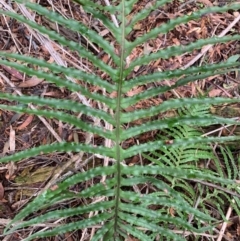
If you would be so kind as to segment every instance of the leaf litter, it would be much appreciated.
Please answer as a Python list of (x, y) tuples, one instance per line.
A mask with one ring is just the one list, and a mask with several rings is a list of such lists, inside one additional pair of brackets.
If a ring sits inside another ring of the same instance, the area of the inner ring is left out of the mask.
[[(7, 164), (0, 173), (2, 179), (0, 183), (0, 200), (6, 200), (7, 204), (3, 207), (10, 212), (0, 212), (0, 218), (12, 218), (21, 208), (20, 201), (26, 201), (40, 190), (48, 179), (52, 176), (55, 168), (62, 165), (68, 160), (69, 156), (56, 153), (55, 155), (44, 155), (15, 164)], [(142, 46), (136, 47), (127, 60), (129, 64), (139, 56), (155, 52), (162, 48), (175, 45), (184, 45), (202, 38), (207, 38), (220, 33), (234, 18), (238, 16), (240, 12), (230, 12), (222, 14), (216, 13), (207, 15), (198, 20), (191, 21), (185, 25), (180, 25), (165, 35), (161, 35), (154, 40), (149, 40)], [(45, 126), (36, 118), (32, 116), (18, 115), (9, 111), (1, 111), (0, 133), (1, 137), (0, 146), (3, 155), (13, 152), (24, 150), (34, 146), (49, 143), (53, 143), (55, 139)], [(213, 78), (206, 78), (203, 82), (199, 81), (177, 89), (173, 92), (168, 92), (153, 98), (138, 102), (128, 110), (141, 109), (158, 104), (167, 99), (174, 98), (181, 93), (181, 97), (198, 96), (205, 92), (210, 96), (227, 96), (234, 97), (239, 95), (239, 78), (240, 74), (236, 72), (223, 75), (217, 75)], [(133, 30), (129, 36), (129, 40), (134, 40), (154, 27), (159, 26), (176, 17), (188, 14), (203, 7), (221, 4), (214, 0), (182, 1), (176, 0), (167, 4), (160, 10), (155, 10), (144, 20), (134, 25)], [(26, 27), (22, 28), (15, 20), (8, 30), (7, 22), (0, 16), (2, 25), (0, 29), (0, 50), (15, 52), (20, 49), (22, 54), (32, 55), (53, 62), (52, 56), (44, 46), (39, 45), (37, 40), (33, 37), (31, 42), (29, 32)], [(30, 78), (11, 68), (1, 65), (0, 70), (8, 78), (25, 94), (48, 96), (66, 99), (77, 99), (70, 92), (64, 89), (59, 90), (56, 86), (47, 83), (42, 79), (34, 77)], [(135, 77), (151, 73), (157, 70), (164, 71), (178, 69), (189, 63), (200, 52), (196, 50), (190, 53), (164, 60), (163, 59), (152, 62), (145, 66), (139, 66), (135, 67), (131, 77)], [(114, 42), (110, 34), (101, 23), (92, 21), (91, 16), (78, 10), (73, 2), (62, 0), (58, 11), (64, 16), (68, 15), (94, 28), (102, 35)], [(196, 64), (197, 66), (207, 63), (214, 63), (240, 53), (240, 42), (233, 41), (228, 43), (214, 46)], [(73, 66), (80, 69), (84, 68), (88, 71), (95, 72), (104, 78), (104, 73), (94, 69), (91, 64), (80, 58), (66, 49), (62, 49), (55, 45), (54, 46), (63, 60), (67, 62), (69, 66)], [(50, 125), (63, 139), (71, 141), (78, 134), (78, 138), (82, 143), (86, 137), (83, 133), (75, 131), (68, 126), (63, 126), (56, 121), (50, 121)], [(232, 224), (227, 227), (227, 237), (232, 238), (240, 236), (240, 225), (239, 218), (232, 217)], [(126, 96), (132, 96), (150, 88), (154, 88), (163, 84), (156, 82), (154, 87), (152, 84), (140, 86), (129, 91)], [(97, 55), (106, 63), (112, 64), (107, 55), (100, 55), (95, 46), (90, 46), (87, 40), (83, 40), (83, 44), (89, 47), (90, 51)], [(142, 0), (134, 8), (130, 15), (134, 15), (151, 2)], [(16, 89), (8, 87), (0, 75), (1, 91), (15, 93)], [(146, 141), (156, 136), (156, 132), (142, 134), (139, 139)], [(72, 32), (66, 33), (60, 25), (60, 32), (67, 37), (78, 39), (79, 35)], [(39, 16), (38, 21), (48, 27), (55, 27)], [(68, 234), (67, 240), (80, 240), (80, 236)], [(135, 157), (131, 160), (126, 160), (133, 165), (141, 161), (139, 157)], [(240, 32), (239, 22), (231, 31)], [(94, 141), (100, 144), (103, 140), (95, 136)], [(90, 86), (92, 91), (101, 91), (94, 86)], [(93, 99), (90, 103), (94, 106), (99, 106)], [(126, 145), (130, 146), (135, 140), (129, 140)], [(59, 1), (53, 1), (54, 5), (59, 6)], [(175, 80), (169, 80), (168, 84), (174, 84)], [(45, 1), (44, 6), (53, 7)], [(16, 188), (16, 184), (20, 184), (21, 189)], [(14, 240), (20, 240), (19, 237), (14, 236)], [(2, 99), (0, 104), (7, 104)], [(175, 209), (170, 212), (174, 216)], [(21, 178), (27, 180), (20, 182)], [(117, 93), (112, 93), (113, 98)], [(130, 237), (129, 240), (136, 240)], [(18, 35), (17, 42), (15, 36)], [(90, 168), (91, 164), (85, 168)]]

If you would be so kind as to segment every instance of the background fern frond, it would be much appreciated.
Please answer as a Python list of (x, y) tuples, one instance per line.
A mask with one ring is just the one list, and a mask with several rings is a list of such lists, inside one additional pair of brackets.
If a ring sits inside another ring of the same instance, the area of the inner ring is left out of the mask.
[[(200, 167), (203, 172), (206, 171), (202, 168), (206, 165), (210, 165), (203, 160), (208, 160), (208, 162), (213, 162), (219, 175), (224, 178), (224, 177), (233, 178), (233, 179), (237, 178), (237, 168), (233, 157), (229, 149), (223, 150), (225, 149), (220, 146), (225, 165), (223, 166), (220, 162), (220, 157), (215, 156), (210, 145), (202, 143), (198, 144), (193, 143), (187, 146), (178, 148), (172, 147), (168, 148), (161, 147), (157, 150), (147, 155), (143, 154), (144, 157), (164, 169), (169, 166), (172, 167), (182, 167), (183, 169), (187, 168), (190, 170), (196, 170)], [(194, 186), (179, 177), (165, 176), (169, 186), (180, 193), (182, 197), (190, 204), (194, 206), (197, 199), (198, 207), (206, 213), (209, 213), (209, 206), (215, 209), (224, 220), (225, 215), (223, 209), (224, 204), (227, 200), (238, 214), (239, 212), (239, 205), (233, 204), (231, 196), (218, 189), (211, 190), (208, 188), (201, 185)], [(200, 136), (201, 132), (189, 126), (181, 125), (176, 127), (172, 127), (162, 131), (158, 138), (165, 140), (179, 138), (198, 136)], [(210, 111), (206, 111), (207, 107), (199, 105), (197, 106), (185, 108), (179, 111), (180, 116), (189, 115), (208, 116)], [(230, 184), (226, 186), (230, 191), (235, 184)], [(181, 212), (178, 208), (177, 212), (179, 216), (182, 216)], [(234, 177), (232, 175), (232, 170), (234, 173)]]

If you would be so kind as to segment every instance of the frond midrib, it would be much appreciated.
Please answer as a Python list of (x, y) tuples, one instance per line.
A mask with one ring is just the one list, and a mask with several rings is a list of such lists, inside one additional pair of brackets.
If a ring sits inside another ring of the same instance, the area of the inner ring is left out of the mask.
[(121, 108), (122, 92), (122, 88), (124, 79), (123, 74), (124, 74), (125, 62), (125, 1), (122, 1), (121, 22), (121, 39), (122, 39), (120, 55), (119, 77), (120, 78), (116, 81), (117, 85), (117, 95), (116, 102), (117, 100), (116, 107), (115, 117), (116, 123), (116, 140), (115, 145), (116, 143), (116, 177), (116, 194), (115, 198), (114, 219), (114, 241), (118, 234), (118, 224), (119, 214), (118, 216), (119, 210), (120, 199), (121, 177), (121, 166), (122, 156), (121, 151), (122, 153), (121, 144)]

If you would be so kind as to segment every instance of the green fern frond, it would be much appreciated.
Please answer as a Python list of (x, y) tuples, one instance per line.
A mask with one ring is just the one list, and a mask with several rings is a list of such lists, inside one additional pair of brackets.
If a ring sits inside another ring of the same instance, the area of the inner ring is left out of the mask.
[[(0, 93), (0, 98), (5, 102), (0, 104), (0, 109), (20, 113), (32, 114), (58, 120), (86, 133), (92, 133), (105, 140), (111, 141), (111, 147), (105, 147), (103, 143), (98, 144), (68, 143), (59, 143), (44, 145), (0, 158), (0, 163), (15, 162), (42, 154), (52, 153), (79, 152), (89, 153), (112, 159), (108, 166), (90, 167), (84, 172), (78, 172), (58, 183), (56, 190), (48, 189), (40, 194), (22, 209), (5, 229), (5, 235), (42, 223), (53, 222), (61, 217), (66, 223), (45, 230), (40, 228), (23, 240), (28, 241), (38, 238), (44, 238), (99, 225), (91, 240), (121, 241), (131, 236), (143, 241), (153, 241), (157, 236), (161, 240), (185, 240), (181, 234), (174, 233), (173, 229), (185, 230), (196, 233), (210, 232), (217, 218), (210, 215), (211, 207), (216, 209), (223, 219), (224, 211), (221, 205), (226, 201), (230, 203), (234, 202), (234, 210), (239, 213), (239, 191), (235, 180), (239, 178), (239, 167), (229, 149), (220, 147), (222, 161), (215, 156), (209, 143), (223, 143), (240, 140), (239, 136), (213, 137), (203, 137), (200, 128), (215, 124), (240, 124), (234, 119), (211, 115), (208, 111), (211, 105), (240, 102), (238, 98), (191, 98), (171, 99), (152, 107), (128, 112), (127, 108), (133, 106), (144, 99), (148, 99), (192, 82), (217, 74), (225, 74), (239, 69), (238, 55), (233, 56), (224, 62), (196, 67), (158, 72), (135, 77), (132, 73), (135, 67), (144, 65), (157, 60), (185, 54), (209, 44), (223, 43), (240, 40), (240, 34), (202, 39), (188, 44), (160, 49), (153, 53), (140, 56), (129, 62), (130, 55), (133, 50), (151, 39), (156, 39), (160, 33), (168, 33), (177, 26), (200, 18), (205, 14), (214, 12), (223, 13), (229, 10), (240, 10), (240, 4), (236, 4), (207, 8), (171, 20), (133, 40), (129, 36), (135, 25), (148, 17), (151, 12), (172, 1), (169, 0), (157, 0), (135, 14), (131, 14), (138, 1), (134, 0), (113, 1), (110, 6), (104, 6), (94, 1), (76, 0), (86, 12), (102, 23), (109, 32), (112, 41), (99, 35), (95, 30), (76, 20), (64, 18), (58, 14), (38, 4), (25, 0), (15, 0), (37, 14), (85, 37), (90, 43), (95, 45), (112, 60), (111, 65), (106, 63), (85, 46), (71, 40), (57, 32), (28, 19), (15, 12), (0, 10), (0, 14), (4, 14), (26, 25), (80, 56), (97, 71), (93, 73), (87, 73), (72, 67), (64, 67), (31, 57), (14, 53), (0, 52), (0, 64), (10, 67), (24, 73), (28, 76), (37, 76), (56, 86), (65, 88), (70, 92), (77, 92), (97, 104), (109, 107), (103, 110), (74, 101), (33, 96)], [(126, 93), (139, 86), (151, 84), (174, 78), (178, 79), (173, 85), (156, 87), (130, 97)], [(130, 139), (136, 139), (141, 135), (153, 130), (157, 132), (156, 138), (151, 141), (138, 143), (126, 148), (125, 144)], [(89, 203), (59, 210), (52, 208), (63, 201), (79, 200), (85, 198)], [(77, 117), (77, 112), (111, 125), (112, 129), (106, 129), (94, 122), (85, 122)], [(143, 164), (126, 165), (133, 157), (139, 155), (145, 160)], [(71, 192), (71, 187), (89, 182), (93, 184), (80, 191)], [(177, 115), (170, 117), (158, 117), (173, 109)], [(215, 169), (207, 169), (205, 165), (208, 161), (215, 164)], [(219, 187), (211, 192), (212, 187), (205, 187), (200, 181)], [(24, 104), (34, 104), (36, 109), (13, 104), (17, 103)], [(91, 90), (92, 86), (100, 89), (103, 94), (95, 93)], [(90, 203), (100, 197), (105, 197), (102, 202)], [(116, 15), (117, 24), (111, 20), (111, 15)], [(78, 80), (76, 83), (69, 81), (69, 77)], [(105, 177), (105, 182), (99, 182), (99, 177)], [(189, 214), (193, 215), (193, 222), (189, 222)], [(234, 197), (223, 191), (229, 189)], [(42, 216), (33, 216), (41, 210)], [(137, 119), (142, 124), (136, 125)], [(73, 216), (78, 218), (71, 220)]]
[[(224, 168), (220, 161), (214, 154), (210, 145), (201, 143), (200, 145), (194, 143), (184, 147), (172, 147), (168, 148), (159, 147), (159, 149), (147, 155), (142, 156), (164, 169), (170, 166), (174, 168), (180, 167), (185, 168), (192, 168), (189, 170), (198, 170), (198, 166), (202, 160), (213, 160), (215, 166), (218, 174), (223, 178), (236, 179), (237, 177), (237, 168), (234, 159), (230, 150), (226, 146), (226, 151), (224, 148), (220, 147), (224, 163)], [(192, 205), (194, 205), (194, 201), (198, 200), (199, 209), (203, 209), (204, 213), (209, 213), (209, 206), (216, 209), (217, 213), (224, 219), (225, 215), (223, 208), (226, 200), (237, 213), (239, 213), (239, 207), (228, 194), (221, 190), (215, 189), (212, 191), (207, 188), (205, 188), (201, 185), (198, 185), (197, 188), (192, 186), (185, 180), (178, 177), (166, 176), (164, 175), (167, 181), (172, 188), (177, 191), (181, 190), (181, 195), (183, 199)], [(159, 138), (173, 140), (177, 138), (192, 137), (200, 136), (202, 133), (189, 126), (183, 125), (179, 125), (179, 126), (166, 129), (161, 131)], [(180, 109), (178, 112), (180, 116), (196, 115), (197, 116), (209, 116), (209, 106), (205, 106), (197, 105), (197, 106)], [(234, 184), (228, 184), (227, 187), (228, 190), (234, 189)], [(183, 216), (178, 208), (177, 212), (179, 216)], [(234, 172), (234, 176), (232, 175), (232, 171)], [(220, 186), (224, 186), (222, 182)]]

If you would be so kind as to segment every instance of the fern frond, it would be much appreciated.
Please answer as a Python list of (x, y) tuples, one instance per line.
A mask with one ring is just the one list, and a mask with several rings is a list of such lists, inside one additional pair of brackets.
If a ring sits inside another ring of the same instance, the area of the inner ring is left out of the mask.
[(82, 151), (90, 153), (96, 153), (108, 156), (109, 157), (113, 157), (114, 153), (112, 149), (101, 146), (93, 146), (75, 143), (71, 143), (61, 142), (63, 143), (59, 143), (48, 145), (44, 145), (30, 149), (31, 150), (22, 151), (14, 154), (10, 156), (6, 156), (1, 158), (1, 163), (3, 163), (11, 161), (15, 162), (23, 159), (39, 155), (39, 154), (44, 153), (44, 154), (49, 153), (56, 151), (63, 152), (80, 152)]
[[(88, 90), (80, 85), (67, 80), (61, 78), (55, 75), (39, 70), (35, 70), (14, 62), (4, 61), (5, 60), (0, 60), (0, 64), (1, 63), (7, 66), (12, 67), (20, 71), (22, 71), (31, 76), (38, 76), (36, 77), (45, 79), (50, 82), (55, 84), (60, 87), (66, 87), (70, 90), (74, 92), (79, 92), (86, 96), (87, 97), (97, 100), (106, 104), (113, 108), (114, 108), (114, 101), (110, 99), (105, 96), (94, 93), (92, 93)], [(26, 59), (28, 58), (27, 56)]]
[(189, 106), (193, 106), (198, 105), (204, 102), (205, 103), (212, 105), (216, 105), (226, 103), (233, 103), (240, 102), (240, 100), (238, 99), (224, 98), (218, 97), (220, 98), (209, 98), (203, 97), (205, 98), (193, 98), (189, 99), (185, 98), (179, 99), (174, 99), (168, 100), (164, 102), (157, 106), (152, 107), (148, 109), (145, 109), (127, 113), (123, 113), (121, 116), (121, 121), (122, 123), (126, 123), (139, 119), (153, 116), (159, 113), (165, 112), (165, 111)]
[[(0, 97), (3, 99), (10, 100), (15, 100), (20, 102), (26, 104), (32, 103), (41, 106), (46, 106), (64, 110), (70, 110), (74, 112), (80, 112), (86, 115), (94, 117), (97, 116), (102, 119), (112, 124), (116, 123), (111, 119), (111, 116), (107, 113), (103, 111), (92, 108), (76, 102), (68, 100), (62, 100), (60, 103), (59, 100), (47, 98), (43, 98), (36, 96), (19, 96), (7, 94), (0, 93)], [(16, 109), (20, 111), (20, 107)], [(69, 121), (66, 122), (70, 123)], [(25, 111), (26, 110), (22, 111), (25, 112)]]
[[(53, 236), (80, 229), (90, 228), (94, 225), (98, 225), (91, 240), (121, 241), (131, 236), (143, 241), (155, 240), (157, 236), (162, 240), (185, 240), (182, 235), (174, 233), (173, 228), (193, 232), (210, 232), (216, 220), (211, 214), (209, 206), (215, 208), (222, 217), (225, 209), (220, 206), (225, 202), (234, 202), (234, 210), (239, 214), (239, 190), (235, 180), (239, 178), (238, 164), (228, 148), (220, 147), (220, 160), (213, 152), (210, 143), (223, 143), (240, 140), (240, 136), (213, 137), (215, 136), (204, 137), (200, 131), (203, 127), (215, 124), (240, 124), (236, 120), (212, 115), (208, 112), (210, 105), (229, 103), (239, 103), (240, 99), (222, 98), (193, 98), (171, 99), (150, 108), (127, 112), (127, 108), (134, 105), (139, 101), (150, 98), (193, 82), (217, 74), (225, 74), (239, 69), (238, 55), (233, 56), (224, 62), (201, 66), (154, 73), (136, 77), (133, 71), (136, 66), (141, 66), (157, 60), (185, 54), (209, 44), (217, 44), (240, 40), (239, 34), (201, 39), (187, 45), (171, 46), (158, 50), (153, 54), (139, 56), (132, 60), (131, 52), (151, 39), (156, 39), (160, 33), (168, 33), (178, 25), (201, 18), (203, 14), (216, 12), (221, 13), (240, 9), (240, 4), (227, 5), (223, 7), (204, 8), (189, 15), (181, 16), (148, 31), (134, 40), (128, 36), (139, 21), (144, 21), (153, 11), (172, 1), (168, 0), (157, 0), (133, 15), (138, 0), (129, 0), (113, 1), (109, 7), (94, 1), (76, 0), (84, 11), (100, 22), (109, 32), (110, 39), (100, 36), (97, 31), (81, 22), (71, 19), (67, 19), (39, 4), (24, 0), (16, 0), (17, 3), (24, 4), (27, 9), (83, 36), (110, 58), (112, 64), (108, 64), (85, 46), (75, 41), (70, 41), (59, 33), (26, 18), (15, 12), (0, 10), (0, 13), (12, 18), (54, 41), (83, 58), (95, 71), (90, 74), (72, 67), (64, 67), (31, 57), (13, 53), (0, 52), (0, 64), (22, 72), (28, 76), (37, 76), (57, 86), (65, 88), (69, 91), (79, 93), (93, 102), (92, 106), (69, 100), (42, 98), (24, 95), (18, 96), (11, 94), (0, 93), (0, 98), (5, 102), (0, 104), (0, 109), (19, 113), (25, 113), (52, 118), (73, 126), (84, 133), (92, 133), (104, 139), (100, 144), (69, 143), (59, 143), (44, 145), (10, 155), (1, 157), (0, 163), (15, 162), (42, 154), (52, 153), (79, 152), (89, 153), (102, 156), (102, 165), (106, 165), (106, 159), (111, 158), (108, 166), (95, 167), (90, 165), (84, 170), (56, 183), (56, 189), (48, 189), (40, 194), (23, 208), (5, 229), (5, 235), (22, 230), (40, 223), (52, 222), (61, 218), (66, 223), (46, 229), (39, 229), (24, 239), (26, 241)], [(155, 130), (156, 134), (155, 139), (126, 146), (130, 138), (135, 141), (140, 134)], [(63, 201), (69, 201), (87, 199), (87, 205), (81, 204), (76, 207), (67, 207), (61, 210), (55, 207)], [(177, 79), (173, 85), (149, 89), (148, 84), (168, 79)], [(144, 84), (148, 89), (131, 97), (126, 96), (127, 92)], [(102, 123), (98, 125), (93, 121), (86, 122), (76, 117), (78, 112)], [(72, 191), (72, 187), (92, 181), (92, 185), (78, 191)], [(177, 115), (159, 119), (159, 114), (173, 109)], [(137, 163), (132, 164), (131, 159), (137, 155), (141, 155), (141, 166)], [(12, 101), (25, 105), (32, 103), (37, 108), (33, 109), (20, 105), (12, 106)], [(215, 169), (206, 169), (206, 162), (215, 163)], [(113, 13), (117, 18), (117, 22), (113, 23), (110, 17)], [(94, 203), (98, 197), (104, 197), (104, 201)], [(94, 93), (90, 87), (99, 88), (99, 93)], [(95, 106), (96, 102), (99, 106), (104, 106), (104, 111)], [(77, 79), (76, 83), (70, 82), (69, 78)], [(193, 223), (189, 221), (189, 213), (193, 218)], [(216, 188), (212, 193), (211, 190), (215, 184)], [(98, 182), (101, 177), (106, 181)], [(138, 126), (135, 120), (141, 120)], [(204, 188), (204, 183), (211, 184)], [(111, 128), (103, 128), (109, 124)], [(104, 144), (111, 140), (110, 145)], [(35, 216), (41, 212), (42, 216)]]
[[(107, 91), (112, 92), (112, 91), (116, 90), (116, 86), (104, 81), (99, 77), (91, 73), (91, 74), (85, 72), (78, 69), (68, 67), (60, 66), (54, 63), (50, 64), (47, 62), (43, 60), (34, 58), (29, 56), (24, 56), (19, 54), (9, 53), (1, 51), (0, 56), (8, 58), (13, 59), (39, 67), (41, 67), (45, 69), (48, 68), (51, 72), (56, 74), (61, 73), (62, 73), (69, 77), (77, 78), (81, 78), (82, 81), (86, 81), (86, 82), (106, 89)], [(9, 66), (13, 67), (20, 71), (25, 72), (29, 70), (24, 66), (15, 62), (11, 62), (6, 60), (1, 59), (1, 64), (5, 64)], [(50, 73), (49, 73), (45, 76), (48, 81), (50, 74)], [(35, 68), (34, 72), (29, 72), (29, 74), (33, 74), (37, 73)], [(80, 91), (80, 89), (76, 89), (76, 90), (70, 88), (71, 91)], [(68, 87), (68, 85), (64, 85), (64, 83), (62, 83), (64, 87)]]
[[(182, 170), (192, 167), (190, 171), (197, 171), (200, 160), (213, 160), (218, 173), (222, 178), (226, 178), (225, 171), (222, 169), (226, 168), (228, 178), (232, 179), (232, 168), (234, 171), (234, 178), (236, 178), (236, 166), (230, 151), (226, 152), (221, 147), (221, 152), (223, 156), (225, 165), (224, 168), (218, 159), (212, 152), (211, 146), (203, 143), (199, 144), (193, 143), (186, 146), (165, 148), (159, 145), (159, 149), (147, 155), (143, 155), (143, 156), (163, 169), (170, 167), (173, 168), (182, 168)], [(224, 220), (225, 215), (223, 209), (224, 203), (229, 202), (236, 212), (239, 212), (239, 206), (234, 205), (231, 197), (220, 189), (214, 189), (213, 193), (207, 188), (205, 188), (200, 185), (197, 186), (198, 196), (196, 195), (196, 191), (184, 178), (174, 177), (170, 175), (163, 174), (169, 184), (168, 185), (175, 190), (181, 190), (181, 197), (190, 204), (194, 206), (194, 200), (198, 200), (199, 207), (207, 214), (209, 210), (208, 206), (211, 205), (221, 216)], [(187, 125), (181, 124), (178, 126), (174, 126), (162, 131), (162, 135), (158, 135), (160, 139), (174, 139), (179, 138), (181, 139), (187, 137), (200, 136), (201, 132), (195, 130)], [(196, 115), (197, 116), (209, 116), (209, 113), (205, 109), (210, 107), (198, 105), (193, 108), (192, 106), (178, 110), (180, 116)], [(180, 217), (184, 213), (179, 209), (175, 209)], [(227, 184), (228, 190), (231, 190), (235, 184)], [(205, 192), (206, 197), (201, 198)], [(203, 168), (202, 172), (206, 174)], [(192, 163), (196, 165), (188, 165)]]
[[(103, 137), (114, 140), (115, 138), (113, 133), (107, 130), (104, 130), (101, 128), (87, 123), (74, 116), (60, 111), (44, 110), (36, 109), (38, 110), (22, 107), (16, 106), (0, 105), (1, 110), (2, 109), (15, 111), (20, 113), (24, 113), (33, 114), (40, 116), (44, 116), (50, 118), (55, 118), (62, 121), (73, 125), (79, 128), (80, 129), (82, 129), (91, 133), (97, 134)], [(90, 113), (90, 109), (89, 107), (89, 111)]]
[[(229, 68), (239, 67), (239, 63), (235, 62), (229, 62), (227, 61), (222, 63), (216, 64), (212, 64), (207, 66), (191, 67), (184, 70), (180, 69), (164, 71), (165, 72), (157, 72), (150, 74), (145, 75), (134, 78), (129, 81), (125, 82), (123, 86), (124, 92), (128, 91), (135, 86), (150, 83), (156, 81), (161, 81), (165, 79), (177, 78), (183, 76), (193, 75), (196, 74), (209, 72), (214, 73), (214, 71), (219, 71), (219, 69), (229, 71), (228, 67)], [(179, 80), (175, 83), (179, 86), (182, 81)]]
[(141, 126), (137, 126), (127, 129), (129, 130), (123, 131), (122, 138), (122, 140), (124, 140), (135, 136), (148, 131), (161, 129), (162, 130), (166, 128), (173, 127), (175, 127), (179, 125), (185, 125), (194, 126), (198, 125), (199, 127), (222, 123), (224, 122), (227, 124), (233, 124), (237, 125), (240, 124), (238, 121), (233, 120), (221, 117), (214, 116), (210, 117), (198, 117), (200, 116), (193, 117), (187, 117), (189, 116), (184, 117), (169, 118), (166, 120), (160, 120), (148, 122), (147, 124), (142, 124)]

